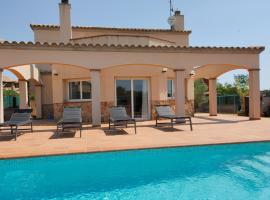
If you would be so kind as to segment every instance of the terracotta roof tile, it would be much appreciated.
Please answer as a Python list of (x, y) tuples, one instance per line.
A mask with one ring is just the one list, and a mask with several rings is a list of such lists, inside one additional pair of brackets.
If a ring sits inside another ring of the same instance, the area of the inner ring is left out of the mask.
[(105, 45), (95, 44), (97, 45), (91, 44), (82, 44), (74, 43), (76, 44), (68, 43), (53, 43), (43, 42), (45, 43), (38, 42), (32, 43), (34, 42), (26, 42), (20, 41), (22, 42), (10, 41), (3, 41), (5, 42), (0, 42), (0, 48), (3, 47), (11, 48), (14, 47), (33, 47), (56, 48), (64, 48), (68, 49), (69, 48), (73, 50), (88, 50), (95, 49), (93, 50), (100, 49), (114, 49), (121, 50), (130, 49), (147, 50), (162, 50), (181, 51), (185, 52), (190, 51), (192, 52), (197, 51), (217, 51), (221, 52), (229, 51), (249, 53), (260, 53), (265, 50), (265, 47), (260, 46), (244, 47), (224, 47), (212, 46), (214, 47), (208, 46), (180, 46), (174, 45), (164, 46), (134, 45), (111, 45), (103, 44)]
[[(127, 31), (144, 32), (160, 32), (177, 33), (189, 34), (192, 32), (190, 31), (177, 31), (169, 29), (156, 29), (138, 28), (125, 28), (107, 27), (100, 27), (82, 26), (73, 26), (72, 28), (75, 30), (108, 30), (123, 31)], [(57, 25), (53, 25), (37, 24), (30, 24), (31, 29), (34, 30), (49, 30), (47, 29), (54, 30), (59, 30), (61, 26)]]

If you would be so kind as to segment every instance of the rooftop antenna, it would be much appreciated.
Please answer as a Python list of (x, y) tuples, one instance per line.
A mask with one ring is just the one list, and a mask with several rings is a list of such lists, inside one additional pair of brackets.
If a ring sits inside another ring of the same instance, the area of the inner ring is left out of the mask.
[(172, 15), (172, 14), (174, 11), (172, 0), (169, 1), (170, 5), (170, 18), (169, 16), (167, 23), (168, 21), (168, 23), (171, 27), (172, 30), (175, 23), (176, 19), (175, 16)]
[(173, 12), (174, 12), (172, 0), (168, 1), (170, 2), (170, 15), (171, 17)]

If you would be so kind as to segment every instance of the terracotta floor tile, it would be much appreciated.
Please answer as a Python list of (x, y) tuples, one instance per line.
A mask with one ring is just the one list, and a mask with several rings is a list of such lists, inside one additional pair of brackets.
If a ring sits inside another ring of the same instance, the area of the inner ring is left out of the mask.
[(134, 133), (134, 129), (130, 127), (121, 131), (108, 131), (107, 124), (103, 125), (100, 129), (93, 129), (88, 125), (84, 126), (83, 134), (82, 138), (79, 138), (79, 132), (76, 132), (75, 137), (67, 138), (60, 137), (60, 138), (55, 137), (55, 126), (54, 122), (42, 121), (34, 121), (34, 133), (25, 133), (19, 136), (15, 142), (6, 131), (0, 133), (0, 158), (28, 157), (35, 156), (78, 153), (133, 149), (149, 148), (168, 147), (195, 145), (233, 143), (259, 141), (270, 141), (270, 119), (264, 118), (258, 121), (249, 121), (247, 117), (240, 117), (233, 115), (220, 115), (216, 117), (210, 117), (206, 114), (197, 114), (193, 121), (195, 130), (191, 132), (188, 125), (178, 125), (173, 129), (161, 127), (155, 128), (155, 121), (139, 122), (136, 136)]

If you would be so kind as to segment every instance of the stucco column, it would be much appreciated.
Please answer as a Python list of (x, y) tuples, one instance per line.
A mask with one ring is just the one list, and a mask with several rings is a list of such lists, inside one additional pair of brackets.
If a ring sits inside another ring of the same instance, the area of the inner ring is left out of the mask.
[(249, 70), (249, 116), (251, 120), (257, 120), (261, 118), (260, 97), (260, 78), (259, 69), (252, 69), (254, 70)]
[(195, 97), (194, 96), (194, 76), (191, 76), (191, 77), (187, 79), (187, 99), (193, 101), (194, 101)]
[(36, 87), (35, 85), (35, 94), (36, 110), (36, 117), (38, 118), (42, 118), (42, 105), (41, 90), (41, 85), (37, 85)]
[(176, 114), (179, 116), (185, 116), (185, 70), (183, 69), (179, 69), (181, 70), (175, 70), (176, 76), (175, 92), (176, 102)]
[(189, 113), (193, 116), (194, 116), (194, 110), (195, 112), (194, 103), (195, 98), (194, 87), (194, 77), (192, 74), (187, 80), (186, 88), (187, 92), (187, 108)]
[(3, 123), (4, 121), (4, 105), (3, 100), (4, 102), (3, 95), (3, 71), (4, 70), (0, 69), (0, 123)]
[(100, 70), (92, 70), (90, 71), (91, 75), (91, 80), (92, 88), (91, 86), (92, 96), (92, 126), (96, 127), (101, 125), (101, 93), (100, 74)]
[(152, 100), (154, 100), (154, 105), (157, 104), (159, 104), (167, 100), (167, 78), (166, 73), (161, 73), (161, 74), (151, 77), (152, 89), (151, 88), (152, 96)]
[(64, 87), (63, 80), (61, 74), (59, 74), (58, 70), (59, 69), (55, 70), (54, 64), (52, 70), (53, 70), (52, 77), (52, 95), (53, 107), (53, 111), (54, 119), (57, 120), (61, 119), (64, 105), (63, 106), (64, 100)]
[(22, 109), (27, 109), (28, 107), (28, 90), (27, 81), (25, 80), (19, 80), (19, 92), (20, 100), (20, 104), (19, 108)]
[(217, 96), (216, 85), (217, 81), (216, 78), (212, 78), (214, 79), (209, 79), (209, 112), (210, 116), (217, 116)]

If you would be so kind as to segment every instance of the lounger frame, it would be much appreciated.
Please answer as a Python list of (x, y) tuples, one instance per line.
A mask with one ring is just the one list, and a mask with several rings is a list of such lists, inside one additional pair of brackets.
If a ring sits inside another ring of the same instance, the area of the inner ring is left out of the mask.
[[(14, 135), (14, 139), (15, 141), (17, 140), (18, 132), (20, 130), (31, 130), (29, 131), (33, 132), (33, 123), (31, 117), (32, 109), (17, 109), (12, 115), (9, 121), (6, 121), (4, 124), (4, 126), (8, 126), (10, 127), (11, 135)], [(30, 125), (30, 128), (26, 129), (19, 129), (19, 127), (22, 126), (27, 126), (25, 125)]]
[(59, 130), (61, 130), (61, 132), (64, 132), (65, 129), (79, 129), (80, 133), (80, 139), (82, 136), (82, 121), (81, 108), (69, 107), (65, 107), (63, 113), (63, 118), (57, 122), (57, 130), (56, 132), (59, 136)]
[[(175, 124), (186, 124), (184, 123), (189, 122), (191, 132), (193, 129), (192, 120), (190, 116), (176, 116), (174, 112), (172, 110), (170, 106), (171, 105), (157, 105), (155, 106), (156, 110), (156, 127), (158, 127), (158, 125), (165, 124), (169, 124), (167, 123), (162, 123), (158, 122), (158, 120), (163, 119), (169, 119), (170, 121), (169, 125), (170, 124), (173, 129), (174, 125)], [(166, 115), (164, 114), (160, 114), (157, 108), (158, 107), (170, 107), (170, 109), (167, 109), (168, 111)], [(184, 120), (182, 121), (177, 121), (179, 120)]]
[(132, 118), (128, 115), (127, 115), (125, 107), (119, 106), (115, 106), (110, 108), (109, 109), (109, 118), (108, 122), (109, 124), (109, 128), (110, 130), (113, 125), (114, 129), (116, 129), (116, 127), (123, 127), (123, 126), (127, 128), (129, 123), (134, 125), (135, 133), (136, 135), (137, 133), (137, 131), (136, 120)]

